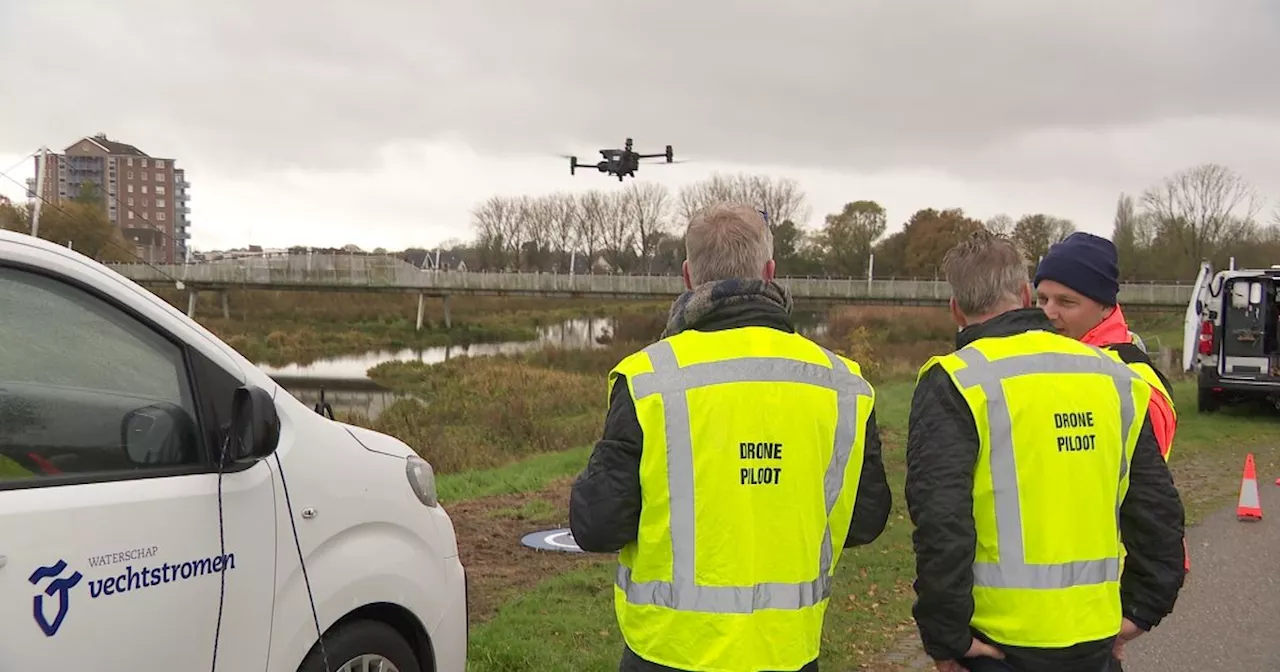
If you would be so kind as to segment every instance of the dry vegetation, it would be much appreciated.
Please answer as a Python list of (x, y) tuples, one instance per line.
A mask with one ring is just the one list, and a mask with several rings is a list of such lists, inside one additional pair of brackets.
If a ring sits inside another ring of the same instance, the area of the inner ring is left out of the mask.
[[(559, 451), (592, 443), (599, 438), (607, 402), (606, 373), (623, 357), (659, 337), (666, 314), (652, 313), (621, 316), (611, 342), (594, 350), (548, 348), (520, 355), (456, 359), (440, 364), (386, 363), (372, 369), (369, 375), (384, 386), (414, 395), (393, 404), (376, 419), (353, 416), (349, 420), (401, 438), (430, 460), (441, 473), (498, 466), (538, 453)], [(928, 357), (953, 348), (955, 329), (944, 310), (936, 308), (838, 307), (827, 315), (828, 330), (820, 342), (862, 364), (866, 376), (876, 384), (911, 378)]]
[[(275, 366), (287, 363), (307, 364), (319, 358), (372, 351), (528, 339), (535, 338), (537, 328), (581, 317), (640, 313), (666, 309), (666, 303), (638, 302), (613, 303), (589, 299), (552, 299), (493, 297), (452, 297), (450, 305), (452, 328), (445, 327), (443, 299), (430, 297), (426, 302), (423, 329), (416, 331), (417, 296), (409, 294), (301, 292), (259, 290), (229, 291), (230, 319), (224, 319), (218, 295), (210, 291), (200, 295), (196, 313), (200, 322), (248, 358)], [(187, 294), (173, 290), (156, 290), (156, 294), (181, 310), (187, 310)]]

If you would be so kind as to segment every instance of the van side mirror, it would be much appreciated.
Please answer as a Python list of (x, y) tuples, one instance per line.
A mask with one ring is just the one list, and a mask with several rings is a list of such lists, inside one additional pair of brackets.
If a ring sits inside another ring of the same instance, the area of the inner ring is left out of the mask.
[(274, 402), (266, 391), (256, 386), (243, 386), (236, 390), (233, 400), (231, 419), (228, 435), (229, 445), (227, 463), (250, 459), (258, 459), (267, 457), (277, 448), (280, 432), (280, 422)]
[(193, 464), (199, 459), (197, 449), (198, 434), (195, 421), (187, 411), (172, 403), (162, 402), (131, 410), (123, 416), (121, 427), (121, 443), (129, 463), (138, 466), (176, 466)]

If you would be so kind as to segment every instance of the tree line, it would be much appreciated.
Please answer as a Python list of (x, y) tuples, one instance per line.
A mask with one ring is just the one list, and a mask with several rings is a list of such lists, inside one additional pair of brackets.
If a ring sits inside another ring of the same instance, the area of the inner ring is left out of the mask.
[[(1053, 245), (1077, 230), (1075, 222), (1048, 213), (1000, 214), (983, 221), (966, 215), (962, 208), (924, 208), (914, 213), (890, 235), (886, 209), (874, 200), (854, 200), (824, 217), (816, 227), (806, 225), (811, 211), (802, 187), (792, 179), (750, 174), (716, 175), (673, 192), (658, 183), (632, 182), (620, 190), (491, 197), (472, 209), (473, 243), (452, 249), (474, 271), (567, 272), (572, 261), (575, 272), (678, 274), (684, 253), (682, 231), (695, 211), (722, 199), (750, 204), (765, 213), (773, 233), (778, 273), (785, 276), (868, 277), (939, 277), (943, 254), (953, 245), (980, 228), (1010, 236), (1021, 245), (1032, 265)], [(1264, 267), (1280, 262), (1280, 210), (1265, 223), (1260, 217), (1264, 202), (1257, 189), (1239, 174), (1220, 164), (1202, 164), (1171, 174), (1137, 195), (1123, 194), (1118, 196), (1111, 238), (1117, 247), (1122, 275), (1128, 281), (1171, 282), (1193, 280), (1203, 258), (1224, 269), (1233, 256), (1238, 267)]]
[[(69, 245), (75, 250), (101, 262), (125, 262), (136, 261), (135, 245), (126, 241), (120, 228), (112, 224), (105, 206), (105, 198), (93, 183), (84, 183), (76, 197), (57, 205), (43, 204), (40, 214), (38, 237), (63, 245)], [(34, 205), (30, 203), (16, 204), (6, 199), (0, 205), (0, 229), (30, 234)]]

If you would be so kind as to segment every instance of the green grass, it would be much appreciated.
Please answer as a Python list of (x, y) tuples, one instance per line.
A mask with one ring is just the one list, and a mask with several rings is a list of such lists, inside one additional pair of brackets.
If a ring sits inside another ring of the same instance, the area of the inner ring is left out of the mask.
[(439, 499), (445, 506), (462, 501), (485, 497), (538, 491), (548, 486), (551, 482), (578, 473), (585, 465), (592, 447), (582, 447), (561, 452), (542, 454), (495, 469), (487, 470), (471, 470), (438, 475), (437, 484)]
[[(856, 669), (914, 633), (910, 610), (913, 599), (914, 560), (903, 492), (905, 472), (904, 443), (912, 386), (908, 383), (878, 385), (877, 416), (885, 441), (884, 459), (895, 503), (886, 530), (874, 544), (845, 552), (839, 565), (824, 630), (821, 667), (832, 670)], [(502, 672), (535, 669), (550, 672), (615, 669), (623, 643), (614, 618), (612, 590), (613, 562), (567, 573), (540, 584), (536, 589), (505, 604), (496, 617), (471, 631), (470, 672)], [(1185, 381), (1175, 384), (1175, 396), (1182, 415), (1171, 461), (1191, 521), (1234, 500), (1246, 452), (1254, 452), (1262, 477), (1280, 468), (1280, 421), (1273, 415), (1238, 409), (1203, 416), (1195, 411), (1195, 382)], [(541, 456), (492, 472), (476, 472), (469, 476), (469, 493), (527, 491), (582, 469), (589, 447), (572, 452), (572, 458), (554, 464), (550, 456)], [(487, 474), (494, 474), (494, 485), (486, 486)]]

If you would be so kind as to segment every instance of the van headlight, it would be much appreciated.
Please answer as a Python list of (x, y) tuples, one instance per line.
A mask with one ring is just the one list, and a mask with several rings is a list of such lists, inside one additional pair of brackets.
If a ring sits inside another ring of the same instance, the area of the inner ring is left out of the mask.
[(421, 502), (429, 507), (436, 507), (438, 503), (436, 484), (433, 468), (427, 461), (417, 456), (409, 456), (406, 460), (406, 472), (410, 486), (417, 497)]

